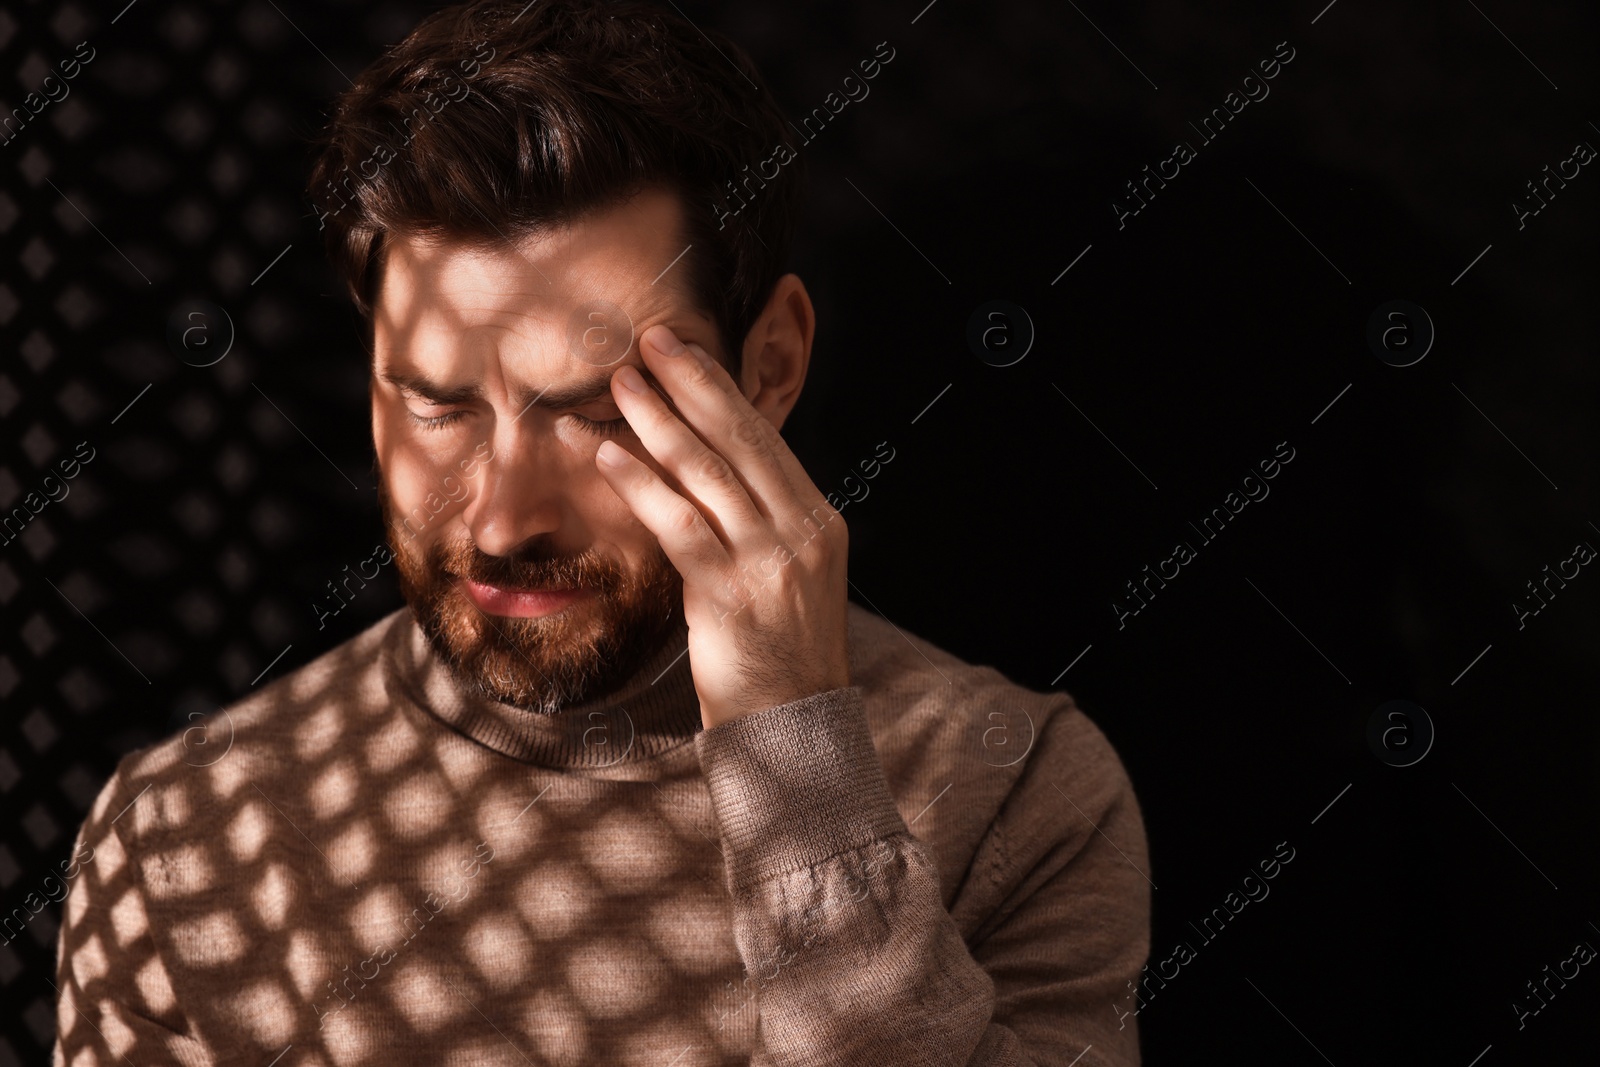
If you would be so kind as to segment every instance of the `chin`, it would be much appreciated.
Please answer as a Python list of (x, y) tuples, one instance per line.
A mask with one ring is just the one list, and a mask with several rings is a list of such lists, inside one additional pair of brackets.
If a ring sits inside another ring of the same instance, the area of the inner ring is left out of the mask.
[[(468, 537), (422, 545), (394, 535), (396, 528), (386, 491), (379, 497), (394, 554), (400, 590), (432, 647), (469, 692), (535, 713), (550, 714), (609, 695), (638, 673), (667, 638), (682, 613), (682, 579), (659, 546), (633, 571), (594, 548), (574, 554), (540, 553), (534, 541), (509, 556), (490, 556), (478, 550)], [(466, 593), (461, 578), (507, 590), (583, 587), (588, 595), (549, 614), (527, 617), (488, 614)]]

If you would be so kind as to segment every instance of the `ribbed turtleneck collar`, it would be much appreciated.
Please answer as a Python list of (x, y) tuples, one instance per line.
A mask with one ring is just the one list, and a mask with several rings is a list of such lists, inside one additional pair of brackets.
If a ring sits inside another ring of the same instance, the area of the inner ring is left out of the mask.
[(687, 627), (680, 615), (660, 648), (632, 678), (610, 695), (570, 707), (551, 717), (491, 700), (462, 683), (435, 651), (408, 609), (402, 609), (384, 645), (384, 670), (391, 692), (408, 699), (427, 713), (487, 747), (519, 761), (547, 768), (594, 769), (647, 761), (691, 741), (702, 727), (701, 714), (686, 653)]

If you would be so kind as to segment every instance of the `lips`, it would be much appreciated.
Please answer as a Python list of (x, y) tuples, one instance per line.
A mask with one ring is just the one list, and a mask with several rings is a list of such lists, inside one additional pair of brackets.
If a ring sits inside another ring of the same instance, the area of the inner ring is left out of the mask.
[(589, 590), (583, 587), (532, 589), (496, 586), (467, 579), (458, 579), (459, 585), (468, 598), (481, 610), (487, 614), (515, 618), (533, 618), (547, 616), (563, 610), (589, 595)]

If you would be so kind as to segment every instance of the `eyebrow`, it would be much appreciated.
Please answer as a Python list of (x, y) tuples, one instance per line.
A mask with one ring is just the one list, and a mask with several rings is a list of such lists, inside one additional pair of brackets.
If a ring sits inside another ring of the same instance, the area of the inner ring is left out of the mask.
[[(537, 405), (548, 410), (562, 410), (583, 405), (610, 396), (611, 372), (556, 389), (550, 385), (539, 391), (523, 390), (516, 397), (519, 407), (518, 418), (530, 407)], [(481, 389), (475, 385), (445, 386), (419, 374), (387, 370), (380, 373), (382, 380), (440, 406), (473, 402), (482, 399)]]

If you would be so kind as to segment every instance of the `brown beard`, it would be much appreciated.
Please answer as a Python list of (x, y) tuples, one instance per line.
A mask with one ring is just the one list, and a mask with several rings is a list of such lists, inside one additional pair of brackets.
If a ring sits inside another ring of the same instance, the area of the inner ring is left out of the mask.
[[(490, 699), (549, 716), (567, 707), (608, 695), (634, 676), (661, 646), (681, 605), (682, 578), (657, 544), (641, 573), (629, 572), (612, 559), (592, 550), (572, 556), (552, 555), (545, 537), (531, 539), (510, 556), (493, 556), (480, 551), (469, 537), (419, 546), (404, 527), (397, 524), (380, 476), (380, 502), (402, 594), (435, 651), (462, 681)], [(593, 603), (539, 618), (517, 618), (486, 615), (458, 586), (461, 578), (506, 589), (585, 587)]]

